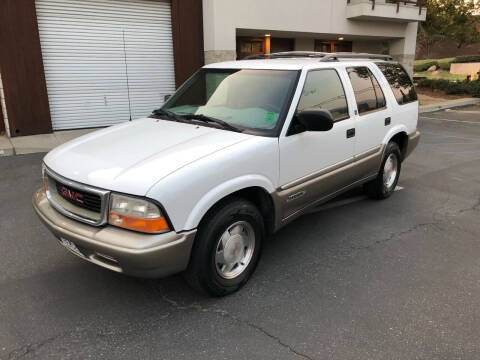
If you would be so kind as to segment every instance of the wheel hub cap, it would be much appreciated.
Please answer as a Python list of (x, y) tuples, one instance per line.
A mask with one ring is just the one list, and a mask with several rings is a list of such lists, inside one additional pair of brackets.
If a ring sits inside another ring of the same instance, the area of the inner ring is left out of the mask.
[(252, 226), (248, 222), (240, 221), (229, 226), (219, 239), (217, 244), (215, 256), (215, 263), (217, 272), (222, 278), (231, 279), (237, 277), (246, 269), (252, 258), (255, 245), (255, 234)]
[(244, 251), (244, 241), (241, 235), (232, 235), (227, 241), (224, 251), (224, 258), (227, 263), (238, 263), (241, 259), (243, 255)]
[(398, 168), (398, 160), (396, 156), (392, 153), (389, 156), (385, 162), (383, 172), (383, 183), (387, 191), (391, 189), (395, 182), (397, 176)]

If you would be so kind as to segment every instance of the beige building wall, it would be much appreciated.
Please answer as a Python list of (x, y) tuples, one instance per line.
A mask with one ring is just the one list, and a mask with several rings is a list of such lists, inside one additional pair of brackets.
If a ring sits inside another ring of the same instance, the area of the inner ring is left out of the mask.
[(236, 37), (238, 31), (246, 32), (256, 30), (259, 34), (270, 33), (274, 36), (295, 38), (295, 50), (313, 50), (312, 45), (313, 39), (330, 38), (340, 36), (344, 36), (346, 40), (359, 41), (357, 48), (361, 49), (361, 44), (366, 45), (370, 48), (375, 47), (374, 42), (389, 41), (391, 54), (412, 69), (416, 43), (417, 22), (410, 23), (397, 21), (364, 20), (360, 21), (347, 19), (347, 0), (341, 0), (228, 0), (203, 0), (205, 62), (209, 63), (217, 61), (232, 60), (236, 59)]
[(467, 75), (476, 75), (480, 70), (480, 63), (452, 63), (450, 69), (450, 73), (454, 74)]

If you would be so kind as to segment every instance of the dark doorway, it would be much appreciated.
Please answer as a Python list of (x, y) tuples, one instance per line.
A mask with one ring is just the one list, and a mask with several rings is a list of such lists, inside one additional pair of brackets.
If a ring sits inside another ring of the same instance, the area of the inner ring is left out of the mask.
[(271, 38), (271, 53), (281, 52), (292, 51), (294, 50), (294, 39), (286, 38)]
[(333, 52), (352, 52), (352, 42), (348, 41), (315, 40), (315, 51), (322, 52), (332, 53)]

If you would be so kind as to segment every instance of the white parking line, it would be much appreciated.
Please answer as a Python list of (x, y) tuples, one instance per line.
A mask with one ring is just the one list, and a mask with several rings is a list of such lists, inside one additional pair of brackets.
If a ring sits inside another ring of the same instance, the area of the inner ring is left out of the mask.
[[(307, 212), (309, 214), (318, 212), (343, 206), (367, 199), (367, 195), (357, 195), (359, 196), (352, 197), (347, 199), (336, 201), (322, 205), (311, 210)], [(397, 186), (394, 191), (400, 191), (404, 189), (404, 187), (398, 186)]]
[(434, 118), (430, 117), (420, 116), (420, 119), (431, 120), (438, 121), (442, 121), (459, 123), (472, 124), (476, 125), (480, 125), (480, 122), (464, 121), (460, 120), (456, 120), (439, 118)]

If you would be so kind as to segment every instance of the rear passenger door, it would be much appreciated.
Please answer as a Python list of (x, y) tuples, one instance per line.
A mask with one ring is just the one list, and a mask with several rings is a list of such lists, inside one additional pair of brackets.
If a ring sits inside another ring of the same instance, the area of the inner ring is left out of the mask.
[(357, 108), (355, 119), (356, 138), (355, 151), (356, 160), (360, 160), (366, 156), (370, 155), (380, 148), (388, 126), (391, 121), (391, 112), (387, 105), (384, 93), (377, 78), (369, 67), (365, 66), (360, 66), (356, 67), (348, 67), (347, 72), (349, 76), (353, 90)]

